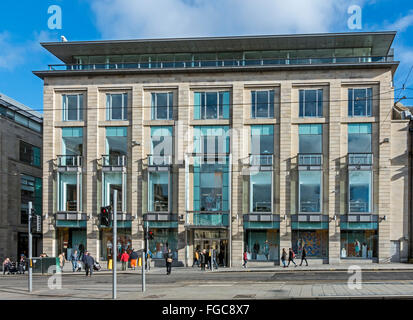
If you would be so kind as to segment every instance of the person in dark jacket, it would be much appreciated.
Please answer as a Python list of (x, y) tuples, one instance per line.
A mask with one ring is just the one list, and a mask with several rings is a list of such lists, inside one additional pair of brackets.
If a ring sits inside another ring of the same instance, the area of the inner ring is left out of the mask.
[(307, 263), (306, 257), (307, 253), (305, 247), (303, 247), (302, 251), (301, 260), (300, 267), (305, 259), (306, 265), (307, 267), (308, 265), (308, 261)]
[(205, 271), (205, 267), (207, 258), (206, 254), (206, 250), (205, 249), (201, 252), (200, 256), (201, 270)]
[(19, 274), (23, 274), (25, 273), (26, 263), (26, 259), (23, 253), (20, 257), (20, 259), (18, 263)]
[(290, 264), (291, 261), (295, 266), (296, 268), (297, 266), (297, 265), (294, 260), (295, 256), (295, 254), (292, 249), (293, 248), (289, 248), (289, 250), (288, 263), (287, 268)]
[(285, 248), (283, 248), (281, 258), (281, 262), (282, 260), (283, 266), (284, 268), (288, 266), (286, 266), (287, 254)]
[(168, 248), (168, 252), (165, 255), (166, 267), (167, 271), (167, 275), (170, 275), (171, 273), (173, 259), (173, 255), (170, 248), (169, 250)]
[(77, 250), (74, 250), (71, 255), (70, 258), (72, 265), (72, 271), (75, 272), (76, 272), (77, 269), (78, 271), (78, 264), (79, 256)]
[(84, 264), (86, 272), (86, 276), (88, 276), (90, 271), (90, 276), (92, 276), (93, 271), (94, 259), (87, 250), (86, 252), (85, 250), (82, 261)]
[(213, 247), (211, 256), (212, 262), (211, 264), (214, 269), (215, 266), (215, 269), (218, 269), (217, 257), (217, 253), (215, 247), (214, 249)]
[(132, 248), (132, 252), (130, 254), (131, 267), (134, 271), (136, 268), (138, 256), (138, 252), (133, 250)]

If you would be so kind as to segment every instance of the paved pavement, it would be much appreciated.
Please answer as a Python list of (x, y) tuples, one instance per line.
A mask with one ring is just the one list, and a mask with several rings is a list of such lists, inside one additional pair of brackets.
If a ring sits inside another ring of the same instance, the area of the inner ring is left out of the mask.
[[(171, 275), (166, 275), (163, 268), (152, 269), (147, 275), (146, 293), (141, 293), (141, 276), (138, 271), (120, 272), (118, 276), (118, 299), (147, 299), (178, 300), (193, 299), (197, 300), (244, 299), (310, 299), (338, 298), (342, 299), (355, 298), (413, 298), (413, 269), (411, 265), (402, 265), (395, 269), (395, 265), (361, 265), (361, 287), (357, 289), (348, 285), (348, 281), (352, 274), (348, 274), (346, 266), (332, 268), (333, 266), (296, 267), (286, 269), (266, 270), (262, 269), (252, 270), (220, 269), (216, 271), (202, 271), (197, 268), (174, 268)], [(62, 288), (53, 290), (48, 287), (48, 283), (55, 279), (50, 276), (34, 275), (33, 280), (33, 293), (29, 294), (27, 290), (27, 275), (0, 275), (0, 299), (112, 299), (112, 279), (110, 271), (95, 272), (93, 277), (86, 278), (84, 273), (64, 272), (62, 276)]]

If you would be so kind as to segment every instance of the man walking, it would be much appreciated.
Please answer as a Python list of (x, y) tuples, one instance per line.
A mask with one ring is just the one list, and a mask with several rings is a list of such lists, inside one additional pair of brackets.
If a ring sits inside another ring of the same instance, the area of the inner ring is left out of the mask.
[(92, 276), (93, 270), (93, 266), (95, 261), (94, 260), (92, 256), (90, 255), (88, 251), (85, 251), (82, 261), (85, 267), (86, 272), (86, 276), (88, 276), (90, 271), (90, 277)]
[(170, 248), (169, 250), (168, 248), (168, 252), (165, 255), (166, 267), (167, 275), (170, 275), (171, 273), (173, 259), (173, 255)]
[(129, 260), (129, 256), (127, 252), (126, 251), (125, 249), (122, 254), (120, 259), (122, 263), (122, 271), (126, 271), (127, 269), (127, 264)]
[(196, 266), (195, 265), (199, 266), (199, 254), (198, 250), (195, 250), (194, 255), (193, 263), (192, 267)]
[(296, 268), (297, 266), (297, 265), (294, 260), (295, 256), (295, 254), (293, 250), (291, 249), (293, 248), (289, 248), (289, 250), (288, 263), (287, 268), (290, 264), (291, 261), (295, 266)]
[(216, 268), (217, 270), (218, 268), (217, 257), (217, 253), (215, 248), (213, 248), (212, 251), (212, 256), (211, 254), (212, 262), (212, 266)]
[(138, 252), (134, 251), (134, 249), (132, 249), (132, 251), (130, 255), (131, 267), (134, 271), (136, 268), (138, 256)]
[(300, 267), (305, 259), (306, 265), (307, 267), (308, 265), (308, 263), (306, 259), (306, 253), (307, 255), (306, 250), (304, 246), (302, 250), (301, 260)]
[(205, 271), (206, 259), (207, 259), (206, 255), (206, 251), (207, 250), (203, 249), (200, 255), (201, 269), (201, 270)]
[(78, 268), (78, 259), (79, 259), (77, 250), (74, 250), (71, 255), (70, 258), (72, 265), (72, 271), (75, 272)]

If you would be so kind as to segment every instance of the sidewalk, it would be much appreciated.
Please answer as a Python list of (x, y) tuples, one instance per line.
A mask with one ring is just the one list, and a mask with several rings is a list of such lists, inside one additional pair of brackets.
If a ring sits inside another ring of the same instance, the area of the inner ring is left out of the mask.
[[(223, 273), (228, 272), (291, 272), (315, 272), (313, 271), (322, 272), (327, 272), (331, 271), (335, 272), (340, 271), (348, 271), (350, 267), (354, 268), (359, 267), (364, 271), (384, 271), (413, 270), (413, 264), (403, 263), (387, 263), (383, 264), (373, 263), (354, 263), (326, 264), (321, 264), (311, 265), (311, 261), (309, 261), (310, 266), (298, 266), (290, 265), (287, 269), (280, 266), (274, 266), (270, 267), (266, 266), (256, 266), (244, 268), (242, 266), (230, 267), (222, 267), (217, 270), (215, 269), (211, 271), (207, 269), (205, 272)], [(181, 273), (196, 272), (196, 273), (201, 272), (199, 267), (174, 267), (173, 272)], [(142, 269), (140, 266), (135, 270), (121, 271), (119, 266), (117, 274), (126, 274), (141, 273)], [(152, 267), (148, 273), (153, 274), (162, 274), (166, 272), (165, 268), (156, 267)], [(64, 269), (64, 274), (83, 274), (85, 271), (72, 273), (71, 264), (65, 264)], [(103, 268), (99, 271), (95, 271), (94, 274), (108, 274), (112, 273), (112, 270), (104, 269)]]

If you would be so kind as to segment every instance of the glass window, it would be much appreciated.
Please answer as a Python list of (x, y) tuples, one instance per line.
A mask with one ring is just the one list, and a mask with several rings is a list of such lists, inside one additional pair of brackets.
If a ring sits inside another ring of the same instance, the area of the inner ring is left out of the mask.
[(151, 96), (151, 110), (152, 120), (172, 120), (173, 118), (173, 95), (172, 91), (167, 93), (152, 93)]
[(349, 172), (349, 211), (353, 213), (361, 213), (359, 212), (367, 213), (371, 213), (371, 209), (372, 187), (371, 189), (372, 181), (372, 172), (369, 170), (353, 170)]
[(109, 120), (126, 120), (127, 118), (127, 94), (125, 93), (123, 94), (107, 94), (106, 97), (106, 109), (107, 115), (106, 119)]
[(301, 170), (299, 173), (299, 212), (304, 213), (310, 212), (317, 213), (321, 213), (321, 184), (322, 170), (308, 171)]
[(361, 124), (348, 124), (348, 153), (370, 153), (372, 149), (372, 142), (371, 137), (372, 127), (371, 123), (365, 123)]
[(149, 230), (153, 232), (154, 235), (153, 240), (149, 240), (149, 248), (152, 253), (154, 259), (164, 259), (165, 254), (169, 251), (170, 248), (173, 254), (173, 259), (178, 259), (178, 252), (177, 248), (178, 240), (178, 230), (174, 228), (175, 229), (169, 228), (171, 229), (165, 228), (149, 228)]
[(252, 125), (251, 128), (251, 154), (274, 154), (274, 125)]
[(194, 92), (194, 119), (228, 119), (229, 115), (230, 91), (223, 92)]
[(228, 132), (229, 128), (228, 126), (195, 126), (194, 129), (194, 153), (213, 154), (224, 154), (229, 153), (229, 136)]
[[(123, 187), (122, 177), (122, 173), (118, 172), (105, 172), (103, 178), (104, 179), (103, 184), (104, 184), (103, 191), (103, 206), (107, 206), (111, 205), (113, 208), (114, 202), (114, 191), (117, 190), (117, 212), (124, 212), (124, 208), (123, 205), (125, 200), (126, 192), (124, 192)], [(126, 201), (125, 204), (126, 206)]]
[(148, 212), (169, 212), (168, 200), (169, 198), (169, 172), (149, 172), (149, 201)]
[(250, 177), (250, 212), (272, 212), (272, 176), (271, 172), (251, 172)]
[(81, 176), (75, 173), (59, 173), (59, 181), (58, 185), (59, 189), (59, 193), (58, 210), (61, 211), (77, 211), (78, 205), (79, 200), (79, 207), (81, 211), (81, 182), (79, 185), (79, 194), (78, 191), (78, 178), (80, 183)]
[(322, 153), (322, 125), (316, 125), (311, 124), (307, 125), (299, 125), (299, 153)]
[(61, 165), (74, 165), (77, 163), (75, 157), (76, 156), (82, 156), (83, 150), (83, 128), (79, 127), (75, 127), (71, 128), (67, 127), (68, 128), (62, 128), (62, 154)]
[(268, 90), (266, 91), (251, 91), (251, 118), (274, 118), (274, 90)]
[(341, 247), (340, 258), (357, 258), (370, 259), (378, 257), (378, 234), (377, 230), (341, 230)]
[(21, 175), (20, 178), (21, 200), (21, 215), (20, 219), (22, 224), (28, 224), (28, 202), (32, 202), (34, 210), (37, 215), (42, 215), (42, 179), (40, 178), (30, 176), (26, 175)]
[(19, 152), (20, 157), (20, 161), (27, 163), (34, 166), (40, 167), (41, 163), (40, 148), (31, 145), (22, 141), (20, 141)]
[(321, 229), (323, 230), (292, 230), (292, 248), (298, 257), (301, 257), (302, 250), (305, 246), (307, 257), (316, 258), (328, 258), (328, 230)]
[(348, 117), (359, 116), (372, 116), (372, 88), (364, 88), (362, 89), (348, 89)]
[(78, 94), (74, 95), (64, 95), (62, 96), (63, 100), (63, 121), (82, 121), (83, 119), (83, 94)]
[(317, 90), (299, 90), (299, 117), (323, 117), (323, 92), (322, 88)]
[(128, 146), (127, 139), (127, 127), (106, 127), (106, 155), (105, 159), (106, 165), (112, 165), (116, 166), (117, 165), (124, 164), (124, 160), (127, 155)]
[(246, 229), (246, 238), (245, 249), (247, 253), (248, 260), (265, 261), (279, 261), (279, 231), (276, 229), (256, 230), (252, 230)]
[(171, 155), (173, 154), (173, 143), (172, 126), (155, 126), (151, 128), (151, 151), (152, 155), (160, 156)]

